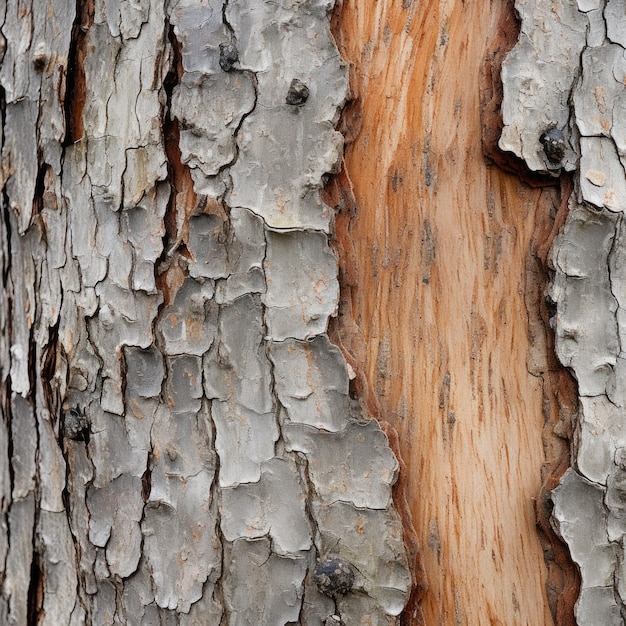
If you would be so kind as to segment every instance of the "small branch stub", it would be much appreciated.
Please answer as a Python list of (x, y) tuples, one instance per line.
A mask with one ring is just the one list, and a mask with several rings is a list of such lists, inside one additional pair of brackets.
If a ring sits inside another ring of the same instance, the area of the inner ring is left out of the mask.
[(85, 441), (88, 430), (88, 419), (76, 409), (70, 409), (69, 411), (65, 412), (63, 422), (63, 433), (65, 438), (77, 441)]
[(335, 598), (339, 595), (344, 595), (350, 592), (354, 583), (355, 577), (351, 567), (348, 563), (340, 559), (324, 559), (318, 562), (313, 575), (313, 580), (321, 593), (330, 597)]
[(310, 94), (309, 88), (303, 82), (296, 78), (294, 78), (291, 82), (286, 98), (286, 103), (293, 106), (301, 106), (306, 102)]
[(540, 143), (542, 144), (544, 152), (549, 161), (554, 164), (557, 164), (561, 162), (565, 156), (566, 144), (564, 133), (560, 129), (553, 127), (546, 130), (540, 137)]
[(239, 55), (237, 47), (232, 43), (222, 43), (219, 47), (220, 52), (219, 63), (220, 66), (223, 71), (228, 72), (232, 71), (235, 65), (239, 60)]
[(49, 55), (47, 51), (46, 46), (44, 42), (39, 42), (35, 47), (34, 51), (33, 62), (35, 69), (40, 72), (44, 70), (48, 64), (50, 59)]

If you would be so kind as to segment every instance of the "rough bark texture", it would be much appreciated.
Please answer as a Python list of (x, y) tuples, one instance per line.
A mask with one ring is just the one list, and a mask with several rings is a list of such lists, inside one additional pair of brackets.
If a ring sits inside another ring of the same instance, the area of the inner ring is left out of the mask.
[[(529, 169), (556, 177), (572, 170), (575, 178), (567, 218), (553, 244), (551, 254), (553, 278), (548, 298), (557, 306), (552, 321), (555, 330), (557, 358), (573, 372), (577, 381), (579, 401), (573, 424), (575, 438), (571, 465), (552, 494), (555, 527), (568, 545), (581, 574), (581, 590), (575, 610), (578, 625), (623, 624), (626, 617), (626, 573), (624, 569), (624, 538), (626, 531), (626, 435), (624, 427), (626, 388), (624, 343), (626, 329), (624, 280), (626, 276), (623, 212), (626, 207), (626, 139), (624, 119), (626, 108), (626, 9), (623, 2), (612, 0), (572, 0), (561, 2), (517, 1), (515, 5), (521, 20), (521, 37), (503, 67), (504, 98), (502, 107), (505, 126), (499, 146), (523, 159)], [(555, 129), (563, 148), (555, 153), (545, 143), (545, 133)]]
[[(353, 372), (325, 332), (338, 306), (338, 267), (329, 243), (334, 216), (319, 192), (341, 158), (342, 137), (334, 128), (347, 93), (347, 71), (329, 31), (329, 0), (266, 2), (239, 0), (40, 1), (22, 0), (0, 5), (4, 55), (1, 69), (3, 206), (1, 227), (0, 354), (2, 417), (0, 424), (0, 571), (0, 621), (4, 624), (158, 624), (249, 625), (394, 624), (406, 604), (411, 584), (401, 522), (391, 498), (399, 467), (384, 432), (348, 390)], [(355, 576), (336, 590), (313, 575), (319, 560), (336, 559)]]

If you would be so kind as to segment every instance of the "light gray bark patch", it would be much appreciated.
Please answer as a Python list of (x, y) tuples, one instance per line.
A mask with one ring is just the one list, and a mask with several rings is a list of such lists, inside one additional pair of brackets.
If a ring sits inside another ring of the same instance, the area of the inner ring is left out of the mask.
[(222, 0), (209, 0), (200, 4), (195, 0), (170, 0), (169, 5), (169, 18), (172, 25), (177, 39), (182, 43), (182, 61), (185, 72), (201, 72), (205, 74), (214, 74), (220, 72), (219, 61), (219, 45), (229, 40), (227, 27), (224, 23), (222, 18), (223, 4)]
[[(507, 57), (502, 67), (502, 81), (505, 86), (502, 108), (504, 126), (499, 144), (501, 149), (512, 152), (525, 161), (531, 170), (542, 172), (559, 171), (559, 166), (552, 165), (543, 152), (539, 139), (540, 135), (551, 125), (566, 130), (570, 116), (569, 99), (573, 84), (576, 79), (581, 53), (585, 45), (588, 19), (585, 13), (580, 12), (573, 0), (557, 3), (528, 0), (516, 0), (515, 7), (521, 21), (521, 31), (517, 44)], [(573, 170), (576, 165), (576, 154), (572, 151), (566, 155), (562, 165), (566, 170)]]
[[(626, 447), (617, 447), (615, 457), (616, 467), (613, 474), (607, 479), (607, 488), (605, 500), (609, 510), (607, 530), (609, 541), (619, 541), (626, 531)], [(619, 579), (623, 576), (624, 556), (618, 552), (618, 592), (624, 601), (624, 583)]]
[(205, 581), (216, 582), (221, 573), (221, 547), (216, 538), (216, 504), (211, 502), (211, 475), (204, 470), (196, 475), (183, 478), (175, 476), (167, 479), (173, 483), (171, 493), (176, 495), (172, 503), (153, 502), (146, 508), (142, 528), (144, 539), (143, 549), (154, 584), (156, 602), (160, 607), (185, 613), (189, 612), (191, 605), (202, 597)]
[(107, 282), (100, 285), (95, 289), (101, 304), (97, 315), (90, 320), (88, 326), (90, 339), (101, 362), (103, 379), (102, 383), (101, 408), (105, 411), (123, 416), (124, 408), (122, 389), (122, 365), (120, 354), (122, 346), (129, 345), (148, 347), (153, 342), (152, 321), (157, 316), (160, 299), (148, 296), (143, 292), (132, 292)]
[(267, 254), (264, 265), (267, 283), (267, 291), (263, 298), (267, 308), (266, 319), (269, 336), (275, 341), (282, 341), (288, 338), (303, 339), (322, 334), (326, 331), (329, 317), (336, 312), (339, 293), (337, 274), (337, 262), (328, 245), (326, 237), (323, 233), (298, 231), (283, 233), (268, 231), (266, 235), (267, 239)]
[(618, 0), (608, 0), (604, 12), (604, 17), (606, 21), (607, 29), (607, 34), (610, 40), (621, 45), (624, 48), (626, 48), (626, 12), (623, 3)]
[(171, 413), (161, 406), (153, 425), (153, 437), (154, 445), (151, 466), (152, 474), (150, 499), (175, 506), (175, 495), (169, 495), (167, 489), (176, 488), (182, 484), (178, 481), (168, 482), (168, 478), (180, 478), (185, 479), (205, 471), (205, 479), (213, 480), (216, 464), (216, 454), (210, 447), (213, 434), (206, 407), (199, 413)]
[[(381, 619), (380, 609), (389, 616), (398, 616), (402, 611), (411, 582), (406, 560), (401, 521), (393, 509), (375, 511), (368, 509), (357, 508), (347, 503), (337, 502), (330, 505), (315, 505), (314, 512), (321, 539), (321, 555), (335, 555), (352, 564), (355, 570), (356, 578), (353, 590), (365, 592), (371, 599), (365, 602), (374, 615)], [(348, 594), (341, 603), (341, 615), (346, 623), (358, 623), (364, 615), (360, 613), (362, 602), (356, 594)]]
[(89, 538), (93, 545), (105, 549), (108, 567), (111, 574), (123, 578), (128, 577), (136, 570), (141, 554), (141, 542), (142, 536), (139, 524), (142, 517), (143, 507), (141, 479), (124, 473), (102, 488), (90, 488), (87, 495), (87, 504), (90, 513)]
[[(617, 221), (615, 238), (611, 253), (609, 257), (609, 271), (611, 278), (611, 290), (617, 302), (618, 306), (616, 315), (620, 348), (620, 358), (625, 356), (622, 346), (626, 346), (626, 281), (619, 279), (626, 273), (626, 236), (624, 220), (621, 216)], [(615, 401), (622, 407), (626, 402), (626, 385), (620, 385), (620, 390), (615, 390), (610, 398)], [(619, 380), (623, 374), (618, 374), (616, 370), (616, 376)], [(622, 365), (618, 358), (618, 365), (621, 369)], [(616, 399), (624, 397), (624, 401)]]
[(232, 236), (228, 246), (229, 275), (226, 280), (218, 281), (216, 288), (216, 300), (220, 303), (230, 302), (248, 293), (264, 293), (266, 289), (265, 278), (263, 263), (266, 247), (263, 220), (250, 211), (233, 207), (230, 213), (230, 224)]
[(218, 70), (218, 74), (212, 75), (186, 72), (182, 81), (174, 90), (172, 101), (172, 112), (181, 123), (180, 144), (182, 162), (192, 168), (198, 168), (207, 176), (217, 175), (221, 168), (234, 160), (237, 148), (235, 138), (235, 132), (244, 116), (254, 108), (256, 96), (254, 86), (249, 74), (238, 72), (228, 73)]
[(115, 0), (96, 0), (94, 3), (94, 19), (95, 23), (106, 23), (112, 36), (117, 38), (121, 34), (124, 39), (136, 38), (141, 30), (141, 26), (147, 21), (150, 7), (150, 0), (136, 0), (126, 3), (120, 3)]
[(67, 519), (65, 512), (52, 512), (40, 509), (37, 528), (38, 548), (42, 562), (43, 596), (42, 618), (41, 624), (47, 626), (57, 626), (61, 624), (70, 624), (72, 614), (76, 608), (78, 579), (75, 563), (75, 550)]
[(623, 212), (626, 208), (626, 181), (624, 169), (614, 143), (611, 139), (602, 137), (581, 137), (580, 144), (581, 154), (580, 169), (581, 173), (580, 183), (583, 200), (600, 208), (604, 207), (615, 212)]
[(614, 74), (614, 68), (620, 57), (623, 57), (624, 49), (618, 45), (605, 44), (599, 47), (587, 48), (582, 53), (582, 69), (580, 78), (573, 92), (574, 111), (578, 128), (582, 136), (610, 136), (613, 124), (612, 116), (615, 99), (624, 89), (624, 85), (620, 82)]
[[(358, 624), (360, 619), (362, 624), (362, 619), (360, 616), (367, 615), (368, 622), (375, 626), (392, 626), (395, 622), (395, 618), (386, 613), (379, 605), (377, 600), (365, 594), (353, 593), (346, 597), (340, 597), (337, 602), (338, 608), (338, 612), (341, 616), (344, 624), (353, 623)], [(332, 620), (325, 623), (333, 626)]]
[(608, 477), (615, 471), (615, 450), (624, 447), (626, 443), (626, 435), (623, 431), (623, 411), (618, 408), (604, 395), (594, 397), (581, 397), (577, 425), (577, 450), (576, 463), (579, 470), (587, 479), (601, 485), (606, 485)]
[(117, 626), (116, 621), (119, 622), (119, 619), (116, 620), (116, 590), (113, 584), (108, 581), (104, 580), (98, 582), (97, 590), (93, 597), (92, 618), (94, 625), (101, 626)]
[(222, 489), (221, 510), (221, 528), (226, 540), (233, 542), (238, 539), (256, 539), (266, 536), (270, 538), (273, 552), (281, 556), (298, 556), (299, 552), (308, 550), (312, 547), (311, 530), (305, 507), (306, 496), (293, 460), (275, 458), (262, 464), (259, 482)]
[(126, 397), (130, 399), (158, 397), (161, 392), (162, 383), (164, 378), (164, 370), (163, 357), (156, 347), (152, 346), (145, 349), (134, 347), (125, 347), (124, 352), (124, 359), (126, 367)]
[(158, 326), (163, 342), (165, 353), (169, 355), (186, 354), (201, 356), (212, 346), (215, 337), (218, 308), (211, 300), (214, 294), (213, 286), (211, 282), (200, 283), (188, 277), (176, 293), (174, 300), (163, 311), (158, 322)]
[(202, 365), (199, 357), (181, 355), (177, 357), (171, 357), (167, 359), (167, 370), (165, 397), (165, 401), (173, 413), (199, 412), (202, 396)]
[(274, 372), (276, 393), (281, 405), (285, 408), (290, 422), (296, 424), (305, 424), (324, 431), (335, 432), (343, 430), (347, 425), (350, 412), (350, 399), (348, 395), (349, 381), (346, 362), (339, 349), (332, 345), (326, 335), (320, 335), (308, 341), (289, 340), (270, 343), (270, 357), (274, 365)]
[(275, 444), (279, 437), (279, 431), (275, 412), (259, 413), (246, 408), (232, 400), (227, 402), (213, 401), (211, 410), (216, 432), (215, 447), (220, 460), (219, 483), (221, 487), (230, 487), (245, 483), (256, 482), (260, 479), (262, 462), (272, 459), (275, 455)]
[(226, 235), (224, 231), (224, 223), (220, 216), (207, 214), (202, 214), (189, 218), (189, 233), (188, 246), (194, 260), (190, 265), (190, 275), (194, 278), (202, 280), (207, 278), (212, 279), (225, 278), (229, 275), (227, 250), (225, 245)]
[(380, 429), (378, 423), (373, 420), (365, 424), (350, 422), (343, 431), (333, 433), (298, 424), (284, 424), (283, 433), (288, 449), (302, 453), (307, 457), (309, 477), (322, 503), (330, 503), (342, 501), (351, 503), (355, 506), (370, 509), (385, 509), (391, 504), (391, 486), (397, 479), (398, 463), (390, 449), (386, 436)]
[[(69, 228), (71, 251), (70, 256), (78, 260), (80, 272), (80, 282), (73, 291), (82, 291), (87, 287), (93, 287), (103, 279), (106, 274), (106, 259), (95, 250), (95, 239), (98, 225), (95, 215), (94, 206), (89, 179), (86, 175), (86, 155), (87, 145), (85, 141), (79, 141), (65, 150), (65, 160), (66, 166), (63, 170), (63, 194), (67, 202), (70, 224)], [(71, 285), (66, 285), (66, 289), (71, 289)]]
[(158, 89), (154, 88), (155, 78), (164, 78), (164, 70), (159, 65), (164, 45), (163, 4), (152, 2), (148, 21), (141, 26), (136, 38), (123, 40), (110, 33), (109, 25), (96, 21), (88, 31), (86, 45), (98, 50), (98, 55), (87, 55), (84, 66), (86, 83), (94, 92), (87, 100), (83, 113), (84, 132), (90, 137), (87, 160), (91, 185), (95, 196), (101, 196), (114, 211), (122, 207), (131, 208), (149, 191), (154, 188), (156, 181), (166, 178), (167, 170), (160, 125), (151, 122), (160, 117), (161, 107)]
[(7, 518), (8, 531), (11, 541), (8, 550), (5, 567), (3, 569), (4, 578), (2, 588), (2, 596), (7, 599), (8, 607), (7, 624), (26, 624), (28, 613), (28, 592), (31, 576), (31, 567), (33, 556), (33, 540), (35, 521), (35, 494), (31, 493), (25, 496), (15, 500), (11, 505)]
[[(327, 0), (307, 2), (304, 10), (298, 9), (298, 17), (294, 19), (293, 12), (297, 5), (291, 2), (280, 4), (260, 4), (251, 0), (227, 4), (226, 17), (235, 32), (241, 67), (257, 72), (257, 107), (244, 121), (238, 136), (239, 155), (231, 170), (233, 187), (228, 204), (249, 208), (261, 216), (271, 228), (293, 228), (328, 229), (331, 212), (319, 197), (324, 174), (333, 171), (341, 155), (343, 138), (333, 127), (347, 94), (348, 80), (346, 65), (338, 55), (330, 32), (327, 12), (333, 4)], [(311, 92), (304, 106), (295, 107), (285, 103), (290, 84), (294, 77), (303, 82)]]
[(211, 585), (205, 588), (202, 598), (191, 606), (189, 613), (180, 615), (179, 620), (180, 626), (202, 626), (208, 624), (222, 624), (223, 607), (212, 592), (214, 585)]
[(36, 422), (29, 401), (15, 394), (11, 399), (11, 439), (13, 443), (11, 459), (12, 483), (12, 490), (11, 497), (16, 500), (23, 498), (34, 492), (36, 485), (37, 460), (36, 460), (38, 440)]
[(76, 6), (74, 0), (60, 0), (51, 6), (29, 1), (20, 3), (12, 2), (6, 3), (1, 30), (5, 42), (0, 78), (7, 104), (4, 128), (4, 143), (2, 153), (2, 179), (10, 193), (12, 207), (19, 215), (18, 225), (20, 233), (24, 233), (30, 224), (37, 177), (41, 159), (59, 173), (61, 165), (61, 142), (65, 135), (63, 106), (65, 83), (64, 79)]
[(578, 380), (580, 394), (585, 396), (605, 393), (620, 349), (615, 313), (617, 309), (617, 303), (611, 289), (611, 279), (608, 266), (609, 255), (615, 238), (616, 220), (609, 212), (599, 213), (572, 202), (568, 221), (554, 243), (554, 263), (556, 272), (551, 289), (552, 298), (557, 304), (556, 350), (560, 361), (574, 371)]
[[(229, 626), (280, 626), (298, 622), (302, 601), (302, 584), (307, 570), (308, 560), (305, 553), (298, 558), (289, 557), (283, 558), (273, 553), (270, 540), (264, 538), (255, 540), (238, 539), (230, 545), (225, 555), (225, 574), (223, 586), (226, 607), (229, 612)], [(278, 588), (281, 592), (275, 593)]]
[(620, 613), (612, 590), (615, 576), (617, 544), (609, 542), (606, 530), (607, 512), (604, 504), (605, 490), (587, 480), (570, 468), (562, 478), (560, 484), (552, 493), (552, 498), (555, 504), (554, 517), (558, 531), (569, 547), (572, 557), (581, 569), (582, 587), (576, 610), (578, 622), (582, 624), (594, 624), (598, 623), (617, 624), (614, 617)]
[(66, 485), (66, 465), (65, 460), (58, 446), (58, 439), (48, 412), (43, 406), (43, 402), (37, 402), (38, 409), (36, 414), (39, 449), (37, 459), (41, 466), (46, 467), (46, 472), (39, 472), (38, 494), (39, 498), (38, 504), (41, 510), (49, 512), (60, 512), (64, 511), (63, 493)]
[(129, 442), (128, 434), (123, 417), (106, 413), (95, 407), (91, 407), (89, 412), (93, 431), (90, 438), (89, 449), (95, 472), (93, 483), (94, 487), (103, 488), (113, 480), (123, 474), (127, 474), (139, 478), (143, 475), (147, 465), (147, 451), (132, 447)]
[(145, 196), (137, 206), (129, 209), (122, 214), (122, 229), (126, 231), (128, 239), (133, 251), (132, 288), (136, 290), (142, 290), (150, 294), (155, 293), (155, 263), (162, 253), (163, 247), (164, 226), (163, 221), (170, 189), (168, 185), (159, 185), (154, 196)]
[(31, 390), (31, 382), (29, 378), (28, 359), (31, 329), (35, 319), (35, 308), (36, 304), (34, 288), (35, 272), (30, 241), (20, 236), (17, 231), (17, 218), (11, 213), (11, 225), (12, 276), (11, 280), (12, 296), (10, 351), (11, 358), (10, 371), (12, 391), (25, 397)]
[(76, 543), (79, 547), (79, 556), (77, 564), (81, 580), (79, 591), (84, 606), (91, 606), (91, 599), (86, 599), (95, 594), (97, 589), (94, 571), (95, 551), (96, 549), (89, 540), (89, 530), (90, 516), (86, 501), (87, 490), (93, 478), (93, 467), (88, 457), (86, 447), (82, 444), (71, 442), (68, 456), (70, 460), (68, 476), (69, 517), (72, 534)]
[(37, 125), (38, 108), (36, 103), (27, 98), (13, 103), (8, 103), (6, 107), (5, 118), (2, 167), (7, 192), (12, 199), (11, 208), (18, 217), (18, 228), (20, 233), (24, 233), (29, 226), (32, 215), (32, 207), (35, 191), (38, 166), (37, 144), (35, 133)]
[(246, 408), (261, 414), (270, 413), (275, 405), (271, 390), (272, 378), (270, 362), (267, 357), (264, 339), (263, 308), (257, 297), (248, 295), (237, 299), (231, 304), (221, 306), (218, 328), (220, 339), (206, 357), (204, 362), (205, 390), (208, 398), (226, 401), (230, 399)]

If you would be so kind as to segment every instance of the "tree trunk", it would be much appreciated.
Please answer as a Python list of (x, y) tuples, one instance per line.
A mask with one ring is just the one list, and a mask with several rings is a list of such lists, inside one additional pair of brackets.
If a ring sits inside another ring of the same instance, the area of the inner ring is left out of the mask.
[(0, 247), (0, 498), (0, 624), (386, 625), (391, 624), (621, 624), (626, 613), (623, 562), (625, 453), (622, 330), (626, 140), (623, 132), (626, 13), (618, 0), (448, 2), (345, 0), (331, 13), (333, 0), (54, 0), (11, 0), (0, 5), (2, 141)]
[(2, 333), (0, 347), (2, 386), (0, 563), (3, 571), (0, 617), (2, 624), (340, 624), (393, 624), (404, 607), (411, 584), (401, 523), (391, 500), (399, 466), (378, 423), (350, 392), (351, 369), (325, 332), (338, 303), (337, 261), (329, 245), (333, 210), (321, 200), (320, 189), (341, 158), (342, 136), (333, 129), (347, 93), (348, 74), (329, 31), (329, 0), (303, 2), (119, 0), (24, 2), (6, 4), (1, 29), (6, 40), (0, 80), (3, 90)]

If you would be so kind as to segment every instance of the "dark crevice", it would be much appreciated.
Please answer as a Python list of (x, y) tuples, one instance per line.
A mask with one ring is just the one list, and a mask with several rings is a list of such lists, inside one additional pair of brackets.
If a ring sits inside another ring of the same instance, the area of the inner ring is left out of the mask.
[(63, 145), (65, 147), (81, 139), (83, 135), (83, 129), (82, 114), (86, 99), (87, 88), (84, 67), (84, 60), (86, 52), (86, 35), (93, 22), (94, 14), (93, 0), (76, 0), (76, 13), (72, 31), (68, 57), (65, 94), (62, 105), (65, 113), (66, 130)]
[(149, 454), (148, 459), (147, 466), (145, 471), (141, 478), (142, 490), (142, 498), (145, 504), (147, 503), (151, 492), (151, 472), (152, 454)]
[[(157, 270), (156, 284), (163, 297), (163, 308), (173, 299), (172, 284), (168, 280), (168, 270), (173, 267), (172, 256), (175, 251), (186, 257), (190, 256), (185, 244), (182, 240), (183, 236), (179, 226), (179, 213), (183, 211), (190, 212), (194, 210), (198, 201), (193, 187), (193, 183), (189, 169), (182, 161), (182, 154), (179, 146), (180, 136), (180, 123), (172, 114), (172, 98), (174, 89), (180, 82), (183, 74), (182, 57), (182, 46), (175, 36), (174, 27), (170, 25), (167, 30), (171, 49), (171, 63), (163, 83), (166, 100), (162, 116), (164, 146), (167, 159), (168, 179), (170, 186), (170, 195), (164, 217), (165, 233), (163, 239), (163, 250), (156, 264)], [(181, 229), (186, 229), (187, 218)]]
[(47, 173), (52, 168), (47, 164), (40, 161), (38, 169), (33, 200), (32, 213), (33, 217), (39, 214), (44, 207), (44, 195), (46, 186), (45, 182)]
[[(9, 460), (13, 459), (14, 453), (13, 437), (11, 435), (12, 413), (10, 399), (12, 394), (10, 386), (10, 379), (7, 379), (0, 387), (0, 409), (4, 419), (7, 436), (7, 456)], [(11, 546), (11, 528), (7, 521), (7, 515), (12, 503), (10, 496), (13, 491), (15, 480), (15, 471), (12, 463), (8, 462), (9, 483), (10, 487), (2, 496), (0, 500), (0, 514), (6, 529), (6, 539), (7, 545)], [(0, 569), (0, 585), (3, 585), (6, 575), (6, 560), (8, 553), (5, 556)]]
[(44, 577), (38, 554), (34, 552), (31, 564), (27, 605), (27, 622), (28, 626), (35, 626), (41, 622), (41, 617), (43, 605), (44, 589)]
[(547, 366), (541, 371), (529, 371), (540, 378), (542, 387), (544, 424), (542, 437), (544, 446), (545, 458), (541, 473), (542, 489), (535, 503), (537, 532), (544, 555), (547, 571), (546, 591), (548, 604), (556, 626), (571, 626), (575, 624), (574, 606), (579, 594), (581, 581), (579, 569), (573, 561), (567, 546), (553, 528), (551, 492), (559, 483), (570, 464), (573, 435), (573, 417), (578, 409), (577, 383), (570, 372), (560, 364), (556, 356), (555, 337), (550, 321), (555, 314), (555, 303), (546, 296), (553, 272), (550, 267), (550, 254), (554, 238), (565, 222), (568, 212), (568, 201), (574, 184), (570, 175), (565, 175), (560, 178), (561, 189), (544, 188), (537, 204), (536, 226), (526, 263), (525, 300), (530, 327), (543, 328), (543, 337), (536, 332), (529, 333), (531, 350), (541, 351), (547, 358)]

